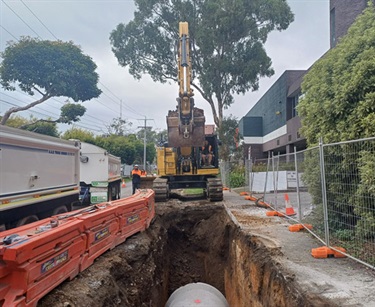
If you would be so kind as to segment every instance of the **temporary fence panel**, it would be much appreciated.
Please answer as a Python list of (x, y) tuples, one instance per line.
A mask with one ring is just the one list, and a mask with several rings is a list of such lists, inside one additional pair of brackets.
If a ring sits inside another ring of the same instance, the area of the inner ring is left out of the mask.
[(328, 231), (327, 245), (336, 246), (338, 245), (346, 249), (347, 254), (375, 269), (375, 138), (367, 139), (323, 145), (324, 161), (325, 185), (327, 205), (327, 223)]

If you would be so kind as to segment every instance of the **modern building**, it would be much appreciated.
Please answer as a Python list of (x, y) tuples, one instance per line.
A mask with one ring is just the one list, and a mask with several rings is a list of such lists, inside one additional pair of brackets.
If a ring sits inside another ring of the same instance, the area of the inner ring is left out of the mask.
[[(239, 126), (239, 130), (244, 139), (244, 155), (246, 158), (251, 147), (251, 156), (258, 159), (267, 157), (269, 152), (276, 154), (281, 154), (293, 152), (294, 148), (301, 150), (306, 148), (306, 141), (299, 131), (301, 127), (301, 123), (296, 110), (297, 105), (301, 95), (301, 84), (304, 76), (308, 70), (286, 70), (240, 121)], [(335, 46), (341, 37), (345, 35), (357, 16), (367, 7), (368, 0), (330, 0), (330, 45), (332, 49)]]

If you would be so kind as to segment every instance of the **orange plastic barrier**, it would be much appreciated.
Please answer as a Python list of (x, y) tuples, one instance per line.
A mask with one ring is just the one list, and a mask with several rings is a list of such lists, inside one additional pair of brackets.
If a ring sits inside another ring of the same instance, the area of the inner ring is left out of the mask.
[(95, 259), (108, 250), (125, 241), (130, 236), (137, 232), (145, 230), (150, 224), (155, 215), (154, 200), (154, 192), (150, 190), (138, 190), (133, 196), (108, 203), (103, 203), (83, 209), (59, 215), (14, 229), (0, 233), (0, 306), (36, 306), (38, 300), (65, 280), (70, 280), (93, 263)]
[(255, 204), (256, 206), (264, 208), (270, 208), (270, 205), (262, 200), (262, 198), (258, 198), (260, 199), (256, 199)]
[[(316, 248), (312, 249), (312, 251), (311, 253), (314, 258), (318, 258), (319, 259), (332, 257), (337, 258), (343, 258), (347, 257), (345, 255), (341, 253), (342, 252), (345, 253), (347, 251), (343, 248), (339, 247), (334, 247), (337, 251), (325, 246), (324, 247)], [(338, 252), (339, 251), (341, 251), (341, 252)]]
[(266, 214), (266, 216), (277, 216), (281, 217), (285, 216), (280, 212), (276, 211), (267, 211)]
[(250, 196), (245, 196), (245, 200), (255, 201), (258, 199), (256, 197), (249, 195)]
[(295, 225), (290, 225), (288, 228), (290, 232), (298, 232), (302, 230), (305, 230), (306, 228), (311, 230), (314, 227), (310, 224), (293, 224)]

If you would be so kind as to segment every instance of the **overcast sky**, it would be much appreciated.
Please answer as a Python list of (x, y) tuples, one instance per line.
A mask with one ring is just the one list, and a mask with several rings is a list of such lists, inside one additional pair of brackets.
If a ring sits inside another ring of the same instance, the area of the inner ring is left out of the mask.
[[(96, 1), (84, 0), (0, 0), (0, 51), (4, 50), (8, 41), (17, 39), (21, 36), (41, 37), (41, 39), (71, 41), (80, 46), (85, 54), (89, 55), (96, 62), (100, 81), (99, 86), (103, 92), (100, 97), (83, 103), (88, 110), (76, 126), (90, 130), (96, 134), (104, 132), (113, 119), (120, 116), (120, 107), (122, 103), (122, 118), (127, 119), (133, 123), (133, 130), (137, 131), (138, 127), (144, 125), (144, 118), (150, 119), (146, 124), (156, 129), (166, 129), (166, 116), (169, 110), (175, 109), (178, 92), (178, 84), (163, 84), (155, 83), (146, 75), (138, 82), (128, 73), (127, 69), (119, 66), (111, 48), (109, 37), (110, 33), (120, 23), (127, 23), (132, 19), (135, 8), (133, 0), (100, 0)], [(230, 113), (239, 119), (246, 114), (286, 69), (307, 69), (329, 49), (329, 0), (287, 0), (295, 16), (295, 21), (283, 32), (276, 31), (271, 33), (266, 44), (266, 50), (272, 61), (275, 72), (274, 77), (261, 79), (259, 90), (235, 97), (235, 103), (224, 113), (227, 117)], [(58, 117), (60, 107), (67, 98), (57, 98), (32, 109), (34, 112), (25, 111), (17, 114), (27, 117), (31, 114), (39, 118), (50, 116), (55, 119)], [(14, 105), (24, 105), (34, 100), (21, 92), (10, 92), (0, 89), (0, 115)], [(214, 123), (208, 103), (197, 95), (195, 98), (196, 106), (205, 110), (206, 124)], [(60, 130), (67, 129), (63, 125)]]

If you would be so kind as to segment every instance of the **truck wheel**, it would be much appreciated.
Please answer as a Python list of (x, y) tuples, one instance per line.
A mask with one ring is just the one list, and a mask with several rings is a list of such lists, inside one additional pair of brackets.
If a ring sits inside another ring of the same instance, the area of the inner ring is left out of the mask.
[(121, 186), (119, 185), (116, 186), (117, 194), (117, 199), (121, 199)]
[(113, 185), (111, 186), (110, 186), (109, 190), (109, 194), (110, 198), (109, 201), (110, 201), (114, 200), (119, 199), (118, 196), (119, 194), (118, 187), (117, 185)]
[(55, 208), (52, 213), (52, 215), (56, 215), (68, 212), (67, 207), (65, 206), (62, 206)]
[(28, 224), (35, 222), (39, 220), (37, 216), (35, 215), (32, 215), (25, 217), (19, 220), (18, 221), (16, 225), (16, 227), (18, 227)]

